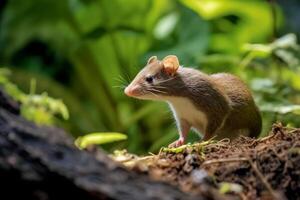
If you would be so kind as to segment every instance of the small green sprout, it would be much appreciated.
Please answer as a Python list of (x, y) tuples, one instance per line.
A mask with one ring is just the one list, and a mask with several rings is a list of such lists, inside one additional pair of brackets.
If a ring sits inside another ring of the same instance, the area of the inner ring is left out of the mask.
[(243, 187), (241, 185), (234, 183), (225, 182), (221, 182), (220, 184), (219, 191), (221, 194), (224, 194), (232, 192), (237, 193), (241, 193), (243, 191)]
[(69, 119), (69, 114), (68, 110), (66, 106), (62, 100), (49, 97), (47, 93), (45, 92), (41, 94), (35, 94), (36, 88), (36, 83), (35, 79), (32, 79), (30, 85), (30, 94), (26, 94), (20, 90), (17, 86), (9, 81), (8, 76), (10, 75), (10, 71), (5, 68), (0, 68), (0, 86), (12, 97), (17, 101), (21, 103), (20, 110), (21, 108), (21, 115), (27, 119), (33, 121), (38, 124), (50, 125), (54, 124), (55, 120), (55, 116), (61, 116), (65, 120)]
[(180, 146), (175, 148), (168, 148), (164, 147), (160, 150), (163, 152), (174, 153), (179, 153), (183, 152), (186, 148), (198, 149), (198, 150), (205, 146), (209, 144), (216, 143), (216, 141), (212, 139), (198, 143), (194, 143), (194, 144), (189, 143), (185, 145)]

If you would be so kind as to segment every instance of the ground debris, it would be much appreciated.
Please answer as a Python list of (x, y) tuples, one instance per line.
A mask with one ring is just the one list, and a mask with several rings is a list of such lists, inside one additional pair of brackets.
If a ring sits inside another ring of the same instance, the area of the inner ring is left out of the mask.
[[(178, 150), (162, 149), (158, 155), (152, 155), (145, 158), (134, 158), (140, 161), (131, 163), (131, 169), (145, 173), (155, 180), (163, 180), (179, 187), (181, 190), (213, 199), (274, 199), (300, 199), (300, 129), (283, 127), (280, 123), (273, 125), (272, 129), (267, 137), (256, 139), (245, 137), (240, 137), (234, 141), (224, 140), (217, 142), (213, 141), (184, 146)], [(146, 164), (139, 168), (141, 161), (147, 160)]]
[(1, 199), (19, 199), (52, 200), (79, 199), (90, 200), (153, 200), (161, 199), (168, 200), (204, 200), (209, 198), (197, 197), (184, 193), (177, 188), (168, 184), (158, 181), (151, 180), (149, 176), (130, 171), (109, 158), (105, 152), (95, 146), (90, 146), (85, 150), (80, 150), (75, 146), (72, 138), (64, 130), (54, 127), (37, 125), (32, 122), (28, 121), (19, 115), (19, 105), (3, 92), (0, 87), (0, 177)]

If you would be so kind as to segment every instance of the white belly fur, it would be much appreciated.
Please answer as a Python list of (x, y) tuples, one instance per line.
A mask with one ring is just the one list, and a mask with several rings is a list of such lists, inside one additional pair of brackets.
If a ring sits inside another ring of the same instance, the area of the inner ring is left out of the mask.
[(168, 102), (170, 106), (177, 123), (178, 128), (180, 120), (178, 119), (183, 119), (187, 121), (191, 126), (199, 132), (203, 134), (205, 133), (205, 131), (207, 124), (207, 118), (205, 114), (194, 106), (192, 102), (187, 98), (181, 97), (168, 97), (167, 102)]

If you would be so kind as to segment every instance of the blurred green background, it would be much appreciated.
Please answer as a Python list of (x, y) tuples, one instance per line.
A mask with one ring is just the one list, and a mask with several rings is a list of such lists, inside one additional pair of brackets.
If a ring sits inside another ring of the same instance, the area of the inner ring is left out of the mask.
[[(70, 116), (68, 120), (64, 120), (59, 117), (52, 121), (39, 120), (43, 122), (62, 126), (76, 137), (92, 132), (121, 132), (128, 135), (128, 140), (104, 146), (109, 150), (117, 148), (125, 148), (134, 153), (156, 152), (160, 147), (169, 143), (177, 138), (177, 131), (170, 112), (165, 103), (136, 100), (123, 95), (123, 88), (145, 64), (149, 56), (156, 55), (161, 58), (169, 54), (176, 54), (184, 66), (192, 66), (208, 73), (221, 72), (230, 72), (238, 75), (246, 81), (252, 89), (256, 100), (263, 114), (264, 126), (263, 134), (267, 134), (271, 124), (277, 120), (292, 126), (300, 126), (300, 48), (297, 42), (300, 32), (300, 1), (294, 0), (172, 0), (2, 0), (0, 4), (0, 66), (10, 69), (11, 75), (7, 78), (26, 93), (40, 94), (46, 91), (49, 96), (63, 100), (69, 111)], [(28, 118), (37, 121), (43, 116), (32, 117), (37, 113), (26, 111)], [(66, 119), (66, 111), (60, 105), (58, 109)], [(12, 91), (12, 87), (5, 87)]]

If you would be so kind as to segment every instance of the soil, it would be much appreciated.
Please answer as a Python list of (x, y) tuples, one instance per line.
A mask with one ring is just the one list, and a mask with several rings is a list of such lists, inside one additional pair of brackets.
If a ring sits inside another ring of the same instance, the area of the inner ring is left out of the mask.
[[(267, 137), (256, 139), (241, 137), (232, 141), (225, 139), (217, 142), (212, 140), (174, 148), (164, 148), (156, 155), (140, 157), (122, 151), (116, 152), (113, 158), (131, 170), (127, 170), (113, 162), (105, 153), (95, 146), (92, 146), (85, 151), (77, 149), (69, 135), (62, 130), (54, 127), (38, 126), (19, 116), (20, 110), (19, 104), (3, 92), (0, 87), (0, 180), (1, 195), (10, 199), (120, 199), (125, 200), (146, 199), (185, 200), (194, 199), (213, 200), (226, 199), (276, 199), (280, 200), (289, 199), (300, 199), (300, 129), (283, 127), (280, 123), (273, 125), (272, 129)], [(18, 187), (18, 192), (14, 191)]]
[(89, 152), (81, 150), (74, 146), (74, 142), (70, 135), (60, 128), (38, 125), (25, 119), (19, 115), (20, 111), (20, 105), (0, 89), (0, 176), (1, 200), (5, 199), (55, 200), (77, 199), (92, 200), (171, 200), (208, 200), (190, 195), (179, 190), (175, 187), (158, 181), (150, 180), (149, 176), (139, 174), (135, 172), (125, 169), (109, 158), (105, 152), (96, 147), (93, 152)]
[(280, 123), (274, 125), (268, 136), (260, 139), (254, 139), (246, 137), (241, 137), (233, 141), (225, 140), (217, 142), (207, 142), (190, 145), (175, 149), (162, 149), (159, 154), (140, 158), (135, 158), (135, 161), (129, 165), (127, 161), (122, 163), (136, 171), (147, 174), (152, 178), (156, 180), (162, 180), (177, 186), (184, 191), (199, 196), (203, 196), (209, 199), (300, 199), (300, 129), (283, 127)]

